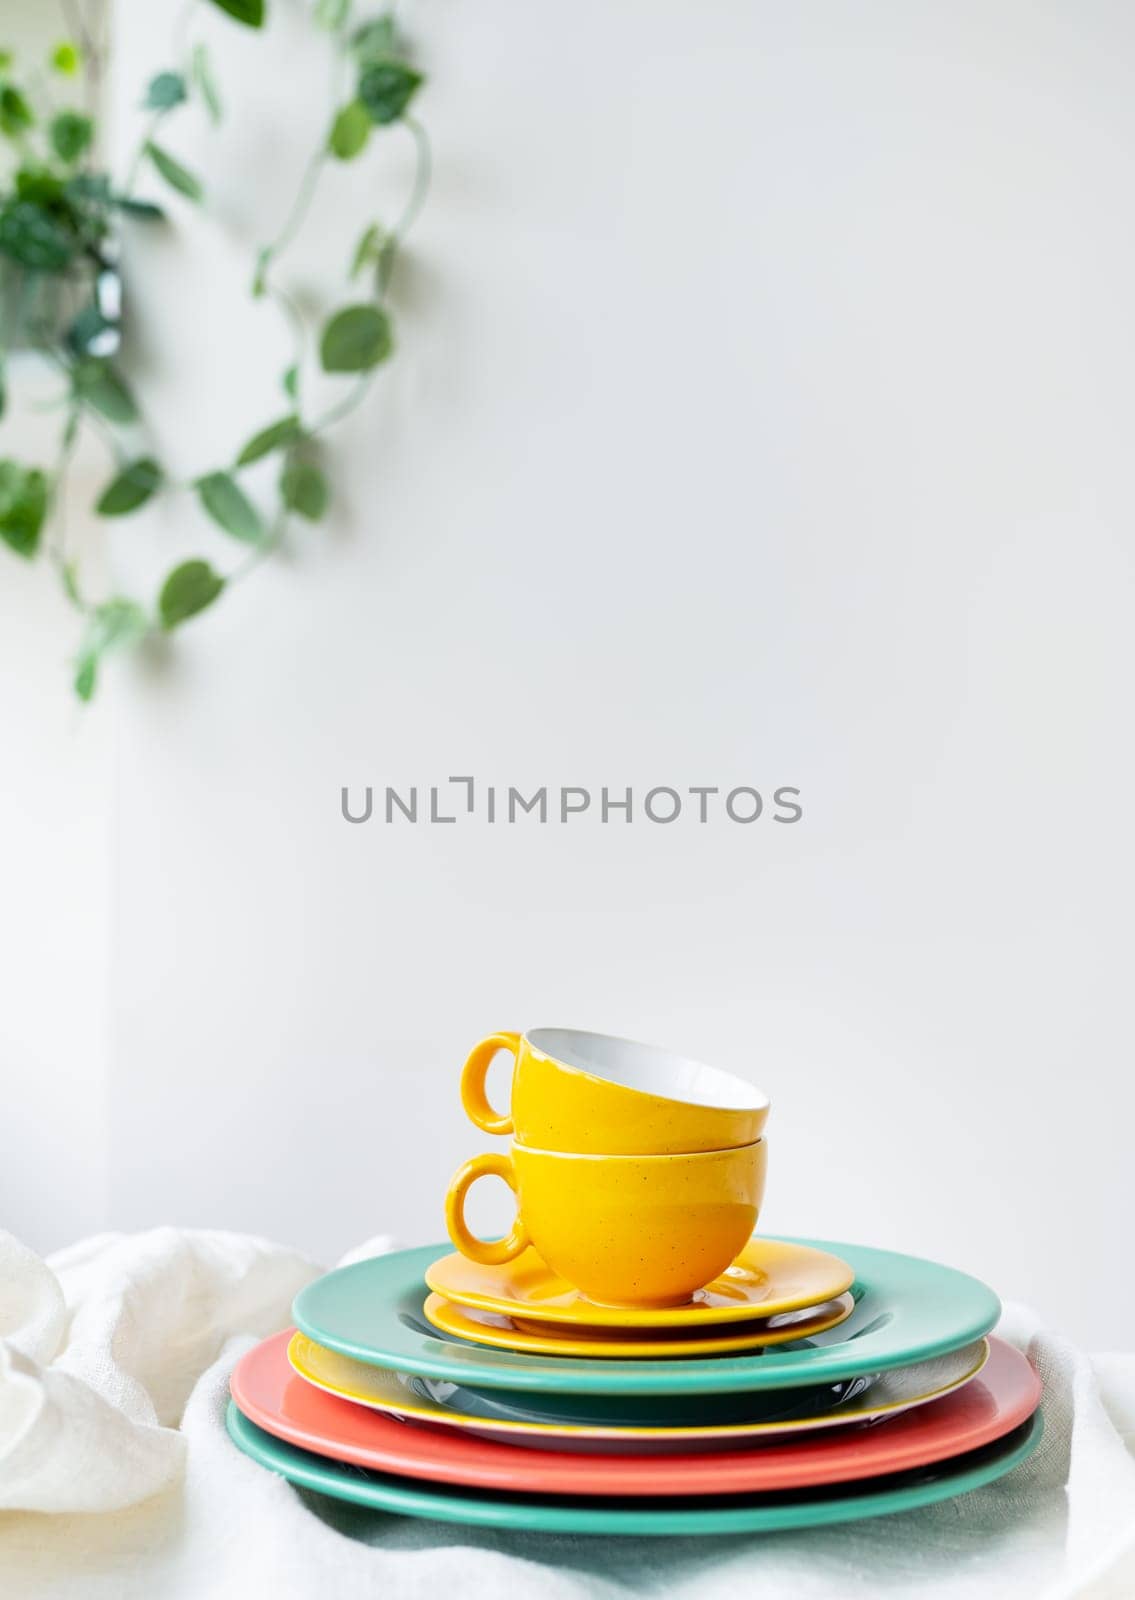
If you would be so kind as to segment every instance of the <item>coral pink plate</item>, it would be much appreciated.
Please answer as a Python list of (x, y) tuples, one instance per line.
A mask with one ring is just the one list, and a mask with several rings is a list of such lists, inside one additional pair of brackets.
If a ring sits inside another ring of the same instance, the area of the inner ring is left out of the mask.
[(1021, 1352), (993, 1337), (990, 1357), (981, 1374), (959, 1390), (885, 1422), (735, 1450), (655, 1456), (544, 1452), (408, 1423), (326, 1393), (297, 1376), (287, 1358), (290, 1329), (264, 1341), (242, 1358), (231, 1377), (231, 1394), (239, 1410), (262, 1430), (306, 1450), (366, 1469), (460, 1485), (545, 1494), (680, 1496), (803, 1488), (867, 1478), (928, 1465), (983, 1446), (1007, 1434), (1032, 1414), (1041, 1399), (1041, 1382)]

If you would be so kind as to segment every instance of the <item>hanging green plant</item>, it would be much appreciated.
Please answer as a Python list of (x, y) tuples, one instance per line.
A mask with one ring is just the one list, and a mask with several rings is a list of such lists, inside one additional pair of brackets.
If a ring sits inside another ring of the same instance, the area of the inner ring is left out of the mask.
[[(153, 76), (140, 99), (147, 123), (124, 181), (94, 166), (97, 128), (91, 115), (52, 109), (50, 90), (38, 92), (15, 81), (12, 53), (0, 51), (0, 135), (14, 154), (11, 176), (0, 185), (0, 417), (5, 410), (5, 354), (16, 345), (38, 350), (63, 380), (63, 421), (55, 460), (48, 465), (0, 458), (0, 541), (26, 561), (46, 554), (82, 624), (73, 685), (81, 701), (91, 700), (106, 655), (136, 646), (149, 634), (178, 628), (213, 605), (277, 547), (292, 516), (318, 523), (333, 495), (321, 458), (321, 440), (361, 402), (395, 346), (387, 292), (399, 249), (425, 198), (430, 176), (429, 140), (411, 111), (424, 80), (414, 68), (392, 14), (356, 20), (351, 0), (314, 0), (310, 16), (341, 57), (351, 89), (329, 112), (327, 127), (299, 180), (295, 200), (277, 238), (257, 251), (250, 292), (277, 304), (294, 343), (294, 359), (279, 379), (288, 409), (254, 428), (228, 461), (181, 482), (137, 442), (145, 421), (117, 360), (120, 340), (119, 217), (160, 223), (163, 207), (135, 195), (136, 183), (147, 169), (184, 201), (206, 203), (205, 185), (166, 143), (166, 125), (183, 105), (198, 100), (214, 125), (223, 119), (223, 99), (204, 43), (192, 43), (177, 63)], [(166, 576), (152, 604), (119, 593), (97, 600), (88, 596), (58, 510), (77, 438), (89, 426), (106, 438), (113, 464), (92, 508), (100, 518), (128, 517), (163, 494), (192, 494), (204, 519), (247, 550), (228, 576), (203, 559), (185, 560)], [(355, 160), (374, 137), (396, 127), (413, 139), (415, 167), (407, 203), (393, 225), (368, 224), (344, 273), (356, 286), (347, 302), (311, 329), (275, 278), (280, 261), (300, 234), (325, 164)], [(92, 33), (84, 24), (79, 39), (57, 44), (47, 66), (61, 78), (89, 77), (92, 94), (103, 64)], [(315, 348), (323, 371), (354, 379), (344, 398), (319, 415), (305, 407), (301, 377), (308, 348)], [(273, 504), (266, 511), (239, 482), (243, 469), (272, 455), (281, 459)], [(265, 0), (211, 0), (219, 10), (246, 28), (261, 30), (266, 20)]]

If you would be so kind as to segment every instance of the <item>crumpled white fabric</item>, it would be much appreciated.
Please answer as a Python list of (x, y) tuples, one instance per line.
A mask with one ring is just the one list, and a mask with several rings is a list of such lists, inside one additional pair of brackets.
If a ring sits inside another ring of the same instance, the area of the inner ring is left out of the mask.
[[(970, 1496), (902, 1515), (803, 1533), (699, 1539), (595, 1539), (483, 1531), (386, 1516), (301, 1493), (237, 1453), (223, 1429), (228, 1374), (237, 1356), (256, 1339), (286, 1324), (292, 1297), (319, 1269), (295, 1251), (247, 1236), (166, 1228), (134, 1236), (102, 1235), (44, 1261), (0, 1234), (0, 1508), (0, 1594), (36, 1600), (235, 1600), (429, 1596), (452, 1590), (468, 1600), (514, 1592), (557, 1600), (607, 1600), (640, 1594), (686, 1600), (735, 1600), (738, 1594), (813, 1600), (915, 1595), (924, 1600), (1132, 1600), (1135, 1579), (1135, 1354), (1091, 1358), (1047, 1332), (1023, 1308), (1009, 1307), (1000, 1332), (1028, 1351), (1046, 1381), (1046, 1438), (1034, 1460), (1010, 1477)], [(372, 1241), (351, 1256), (375, 1253), (386, 1241)]]
[(234, 1335), (265, 1335), (282, 1325), (292, 1296), (319, 1271), (301, 1256), (249, 1236), (164, 1228), (134, 1236), (100, 1235), (57, 1254), (48, 1265), (8, 1234), (0, 1234), (0, 1508), (53, 1512), (114, 1511), (138, 1503), (180, 1481), (185, 1467), (186, 1439), (178, 1425), (194, 1385)]

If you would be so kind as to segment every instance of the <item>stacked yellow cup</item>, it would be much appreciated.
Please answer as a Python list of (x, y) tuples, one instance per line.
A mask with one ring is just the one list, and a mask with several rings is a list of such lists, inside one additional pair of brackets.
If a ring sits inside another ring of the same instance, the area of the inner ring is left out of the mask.
[[(577, 1030), (540, 1028), (523, 1034), (499, 1032), (477, 1043), (462, 1069), (461, 1094), (466, 1114), (486, 1133), (515, 1136), (509, 1151), (473, 1157), (455, 1174), (446, 1199), (449, 1236), (461, 1254), (486, 1265), (504, 1264), (531, 1246), (551, 1269), (593, 1302), (616, 1307), (659, 1307), (679, 1305), (729, 1267), (754, 1230), (764, 1190), (767, 1154), (763, 1133), (769, 1110), (768, 1096), (727, 1072), (632, 1041)], [(507, 1239), (486, 1242), (470, 1232), (464, 1217), (465, 1196), (476, 1179), (488, 1174), (503, 1178), (517, 1196), (517, 1216)], [(485, 1075), (499, 1050), (514, 1056), (510, 1111), (501, 1115), (488, 1103)]]

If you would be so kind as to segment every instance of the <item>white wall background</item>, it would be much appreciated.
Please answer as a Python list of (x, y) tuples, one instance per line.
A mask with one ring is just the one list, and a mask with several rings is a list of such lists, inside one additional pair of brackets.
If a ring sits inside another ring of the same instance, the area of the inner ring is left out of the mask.
[[(1135, 406), (1135, 16), (1119, 3), (761, 3), (630, 0), (555, 8), (505, 0), (425, 0), (409, 14), (431, 82), (421, 107), (437, 145), (437, 183), (398, 289), (401, 353), (339, 450), (340, 512), (181, 636), (168, 658), (122, 673), (95, 714), (113, 746), (105, 1223), (134, 1227), (162, 1220), (257, 1229), (330, 1256), (371, 1231), (437, 1238), (449, 1171), (486, 1140), (462, 1120), (455, 1081), (467, 1045), (492, 1028), (571, 1022), (652, 1039), (746, 1073), (774, 1096), (768, 1228), (871, 1240), (965, 1265), (1097, 1346), (1128, 1344), (1135, 1286), (1116, 1266), (1131, 1210), (1129, 733)], [(215, 223), (137, 237), (132, 254), (135, 365), (175, 465), (201, 471), (279, 409), (271, 381), (288, 357), (270, 310), (245, 300), (250, 254), (286, 209), (289, 177), (325, 121), (325, 73), (294, 4), (277, 0), (273, 30), (259, 40), (198, 8), (233, 113), (219, 135), (187, 112), (168, 142), (207, 177)], [(435, 783), (457, 772), (500, 784), (798, 784), (808, 811), (800, 826), (349, 827), (338, 816), (341, 785)], [(291, 278), (301, 294), (324, 284), (374, 207), (388, 216), (406, 169), (394, 134), (358, 168), (332, 172)], [(173, 7), (119, 0), (116, 99), (125, 151), (138, 84), (163, 61)], [(182, 514), (164, 510), (119, 536), (116, 562), (149, 581), (177, 548), (229, 555)], [(21, 1182), (23, 1215), (89, 1146), (81, 1127)], [(10, 702), (64, 692), (30, 664)], [(43, 1072), (74, 1072), (74, 1041), (57, 1037)], [(45, 1205), (38, 1233), (52, 1243), (62, 1220)]]

